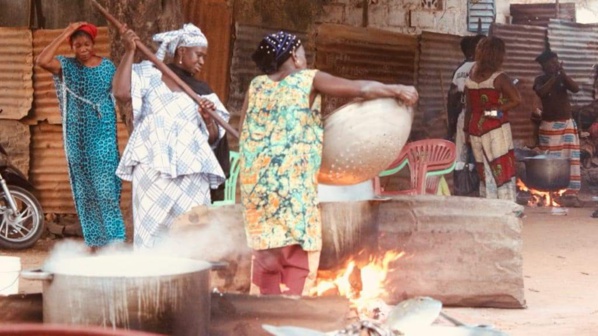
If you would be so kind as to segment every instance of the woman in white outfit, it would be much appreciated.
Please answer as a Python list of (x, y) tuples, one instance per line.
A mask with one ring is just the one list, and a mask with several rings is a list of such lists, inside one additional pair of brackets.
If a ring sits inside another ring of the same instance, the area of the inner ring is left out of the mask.
[[(121, 179), (132, 181), (133, 190), (134, 248), (153, 248), (170, 228), (175, 218), (197, 205), (210, 204), (210, 190), (224, 182), (225, 176), (210, 146), (225, 135), (224, 129), (218, 126), (206, 110), (215, 110), (224, 120), (228, 120), (229, 113), (215, 94), (204, 95), (200, 106), (171, 79), (164, 75), (149, 61), (133, 64), (137, 35), (126, 27), (121, 31), (126, 51), (114, 77), (113, 94), (120, 102), (132, 102), (134, 128), (116, 173)], [(182, 29), (154, 35), (154, 41), (162, 43), (156, 55), (160, 60), (167, 54), (173, 57), (169, 66), (185, 83), (193, 84), (193, 75), (202, 69), (207, 52), (207, 40), (198, 27), (187, 23)]]

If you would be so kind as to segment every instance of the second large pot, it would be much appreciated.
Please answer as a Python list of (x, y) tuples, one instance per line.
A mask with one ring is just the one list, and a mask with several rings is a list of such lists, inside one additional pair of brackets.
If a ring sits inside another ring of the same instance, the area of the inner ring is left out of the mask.
[(529, 187), (540, 190), (547, 191), (555, 191), (566, 188), (568, 187), (570, 180), (570, 164), (569, 159), (548, 157), (541, 155), (542, 156), (529, 157), (522, 160), (525, 164), (525, 184)]
[(43, 271), (28, 271), (22, 273), (23, 278), (43, 280), (43, 313), (44, 323), (50, 323), (72, 325), (89, 325), (138, 330), (170, 335), (208, 335), (210, 312), (210, 292), (209, 277), (210, 263), (184, 258), (126, 255), (128, 256), (107, 256), (72, 258), (49, 263), (45, 266)]

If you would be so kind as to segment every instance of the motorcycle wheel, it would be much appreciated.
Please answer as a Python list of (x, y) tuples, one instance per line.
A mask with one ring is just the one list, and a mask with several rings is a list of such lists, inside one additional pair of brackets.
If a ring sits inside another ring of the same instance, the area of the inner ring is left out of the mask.
[(23, 188), (10, 185), (9, 189), (16, 204), (19, 213), (15, 216), (9, 205), (4, 192), (0, 188), (0, 247), (12, 249), (24, 249), (33, 246), (41, 236), (44, 230), (44, 217), (43, 210), (40, 203), (32, 193)]

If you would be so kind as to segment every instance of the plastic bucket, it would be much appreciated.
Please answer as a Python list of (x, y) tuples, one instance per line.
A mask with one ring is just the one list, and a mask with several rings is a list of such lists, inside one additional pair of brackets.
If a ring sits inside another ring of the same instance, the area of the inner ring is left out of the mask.
[(19, 280), (21, 268), (21, 262), (19, 257), (4, 256), (0, 256), (0, 295), (7, 296), (7, 295), (18, 294), (19, 286)]

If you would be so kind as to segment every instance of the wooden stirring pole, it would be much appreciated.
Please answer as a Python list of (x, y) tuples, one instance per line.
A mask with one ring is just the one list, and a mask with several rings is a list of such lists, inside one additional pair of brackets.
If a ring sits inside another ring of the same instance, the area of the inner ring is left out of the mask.
[[(141, 51), (163, 74), (167, 76), (183, 89), (183, 91), (199, 104), (201, 103), (202, 98), (198, 95), (160, 60), (140, 41), (136, 40), (137, 49)], [(117, 28), (119, 32), (122, 30), (123, 25), (95, 0), (91, 0), (92, 5), (111, 23)], [(237, 138), (240, 138), (238, 132), (215, 112), (208, 109), (209, 115), (230, 134)]]

